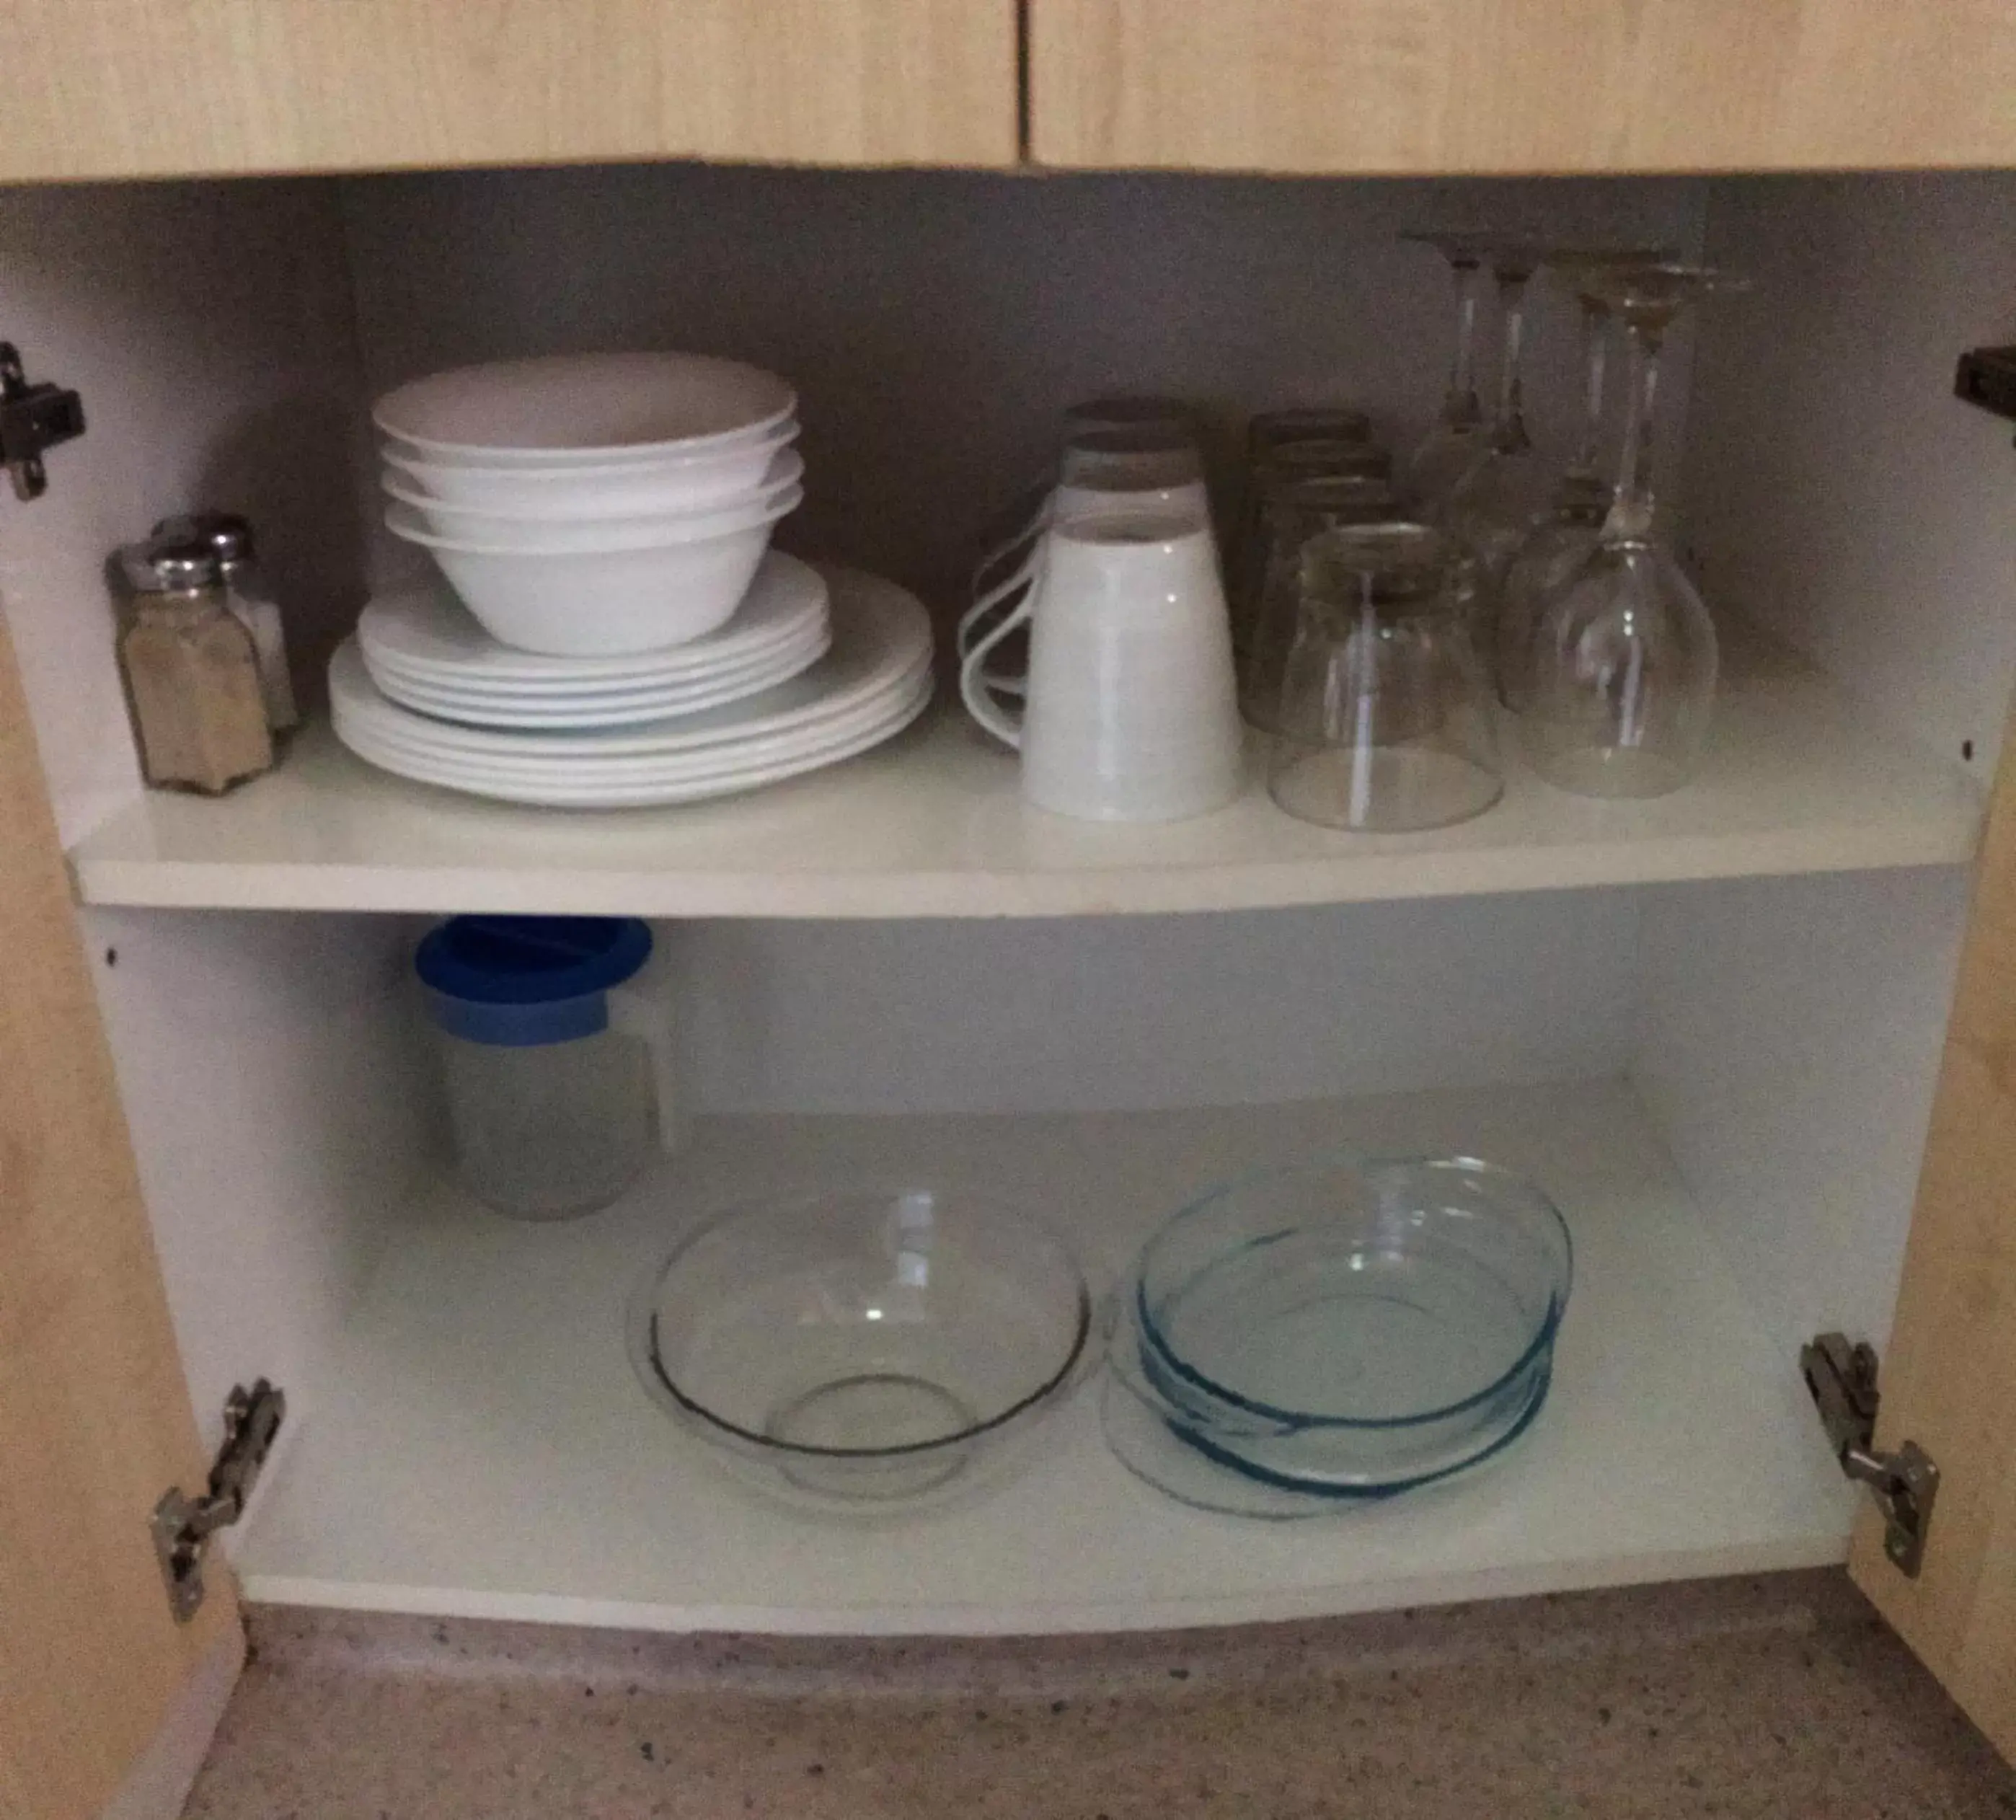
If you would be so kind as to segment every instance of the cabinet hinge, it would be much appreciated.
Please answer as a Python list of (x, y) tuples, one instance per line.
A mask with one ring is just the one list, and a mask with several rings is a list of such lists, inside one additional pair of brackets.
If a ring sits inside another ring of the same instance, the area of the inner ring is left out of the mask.
[(1873, 1444), (1878, 1402), (1877, 1353), (1867, 1342), (1851, 1343), (1838, 1332), (1820, 1335), (1802, 1348), (1800, 1368), (1845, 1476), (1868, 1487), (1885, 1520), (1884, 1547), (1886, 1557), (1908, 1578), (1918, 1577), (1939, 1487), (1939, 1471), (1932, 1458), (1915, 1443), (1906, 1439), (1892, 1452), (1877, 1452)]
[(1955, 393), (1958, 398), (2004, 418), (2016, 419), (2016, 345), (1971, 349), (1960, 355), (1956, 372)]
[(31, 383), (27, 380), (19, 352), (12, 343), (0, 341), (0, 464), (5, 467), (16, 496), (24, 502), (39, 498), (47, 489), (47, 477), (41, 456), (48, 449), (83, 434), (86, 425), (79, 394), (48, 382)]
[(171, 1609), (178, 1623), (189, 1621), (200, 1608), (205, 1595), (203, 1567), (211, 1537), (240, 1519), (286, 1414), (285, 1393), (262, 1378), (250, 1388), (236, 1386), (225, 1404), (225, 1436), (203, 1495), (192, 1497), (175, 1487), (164, 1494), (152, 1512), (151, 1531)]

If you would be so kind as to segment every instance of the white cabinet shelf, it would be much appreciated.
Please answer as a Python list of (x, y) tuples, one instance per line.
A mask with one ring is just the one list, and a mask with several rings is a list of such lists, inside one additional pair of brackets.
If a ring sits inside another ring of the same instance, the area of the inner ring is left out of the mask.
[(737, 799), (662, 810), (565, 813), (489, 804), (379, 773), (338, 747), (325, 726), (308, 733), (278, 773), (218, 802), (151, 794), (116, 814), (72, 850), (78, 887), (85, 902), (128, 906), (822, 917), (1031, 916), (1223, 910), (1958, 863), (1971, 857), (1982, 812), (1979, 789), (1958, 769), (1885, 735), (1832, 683), (1793, 659), (1749, 651), (1724, 690), (1712, 755), (1701, 779), (1675, 795), (1642, 804), (1602, 802), (1553, 791), (1514, 761), (1504, 800), (1486, 815), (1450, 829), (1406, 836), (1348, 836), (1301, 824), (1273, 807), (1255, 773), (1241, 800), (1214, 816), (1162, 827), (1116, 827), (1076, 823), (1027, 808), (1018, 798), (1013, 759), (945, 706), (891, 746), (831, 771)]
[[(1057, 1631), (1229, 1622), (1828, 1562), (1842, 1557), (1852, 1504), (1806, 1404), (1795, 1359), (1770, 1342), (1629, 1087), (1598, 1083), (1206, 1112), (1039, 1117), (718, 1119), (662, 1179), (605, 1214), (569, 1226), (517, 1227), (435, 1190), (401, 1220), (321, 1382), (300, 1386), (295, 1418), (236, 1554), (254, 1599), (657, 1627), (897, 1633)], [(634, 1281), (679, 1220), (717, 1199), (805, 1180), (977, 1179), (1045, 1206), (1115, 1263), (1189, 1191), (1255, 1162), (1352, 1144), (1473, 1149), (1534, 1173), (1561, 1202), (1575, 1235), (1577, 1275), (1548, 1407), (1517, 1448), (1470, 1480), (1335, 1519), (1276, 1525), (1197, 1514), (1138, 1483), (1105, 1450), (1092, 1387), (1049, 1425), (1026, 1472), (983, 1497), (905, 1520), (850, 1523), (797, 1515), (743, 1489), (646, 1398), (625, 1356), (623, 1313)]]

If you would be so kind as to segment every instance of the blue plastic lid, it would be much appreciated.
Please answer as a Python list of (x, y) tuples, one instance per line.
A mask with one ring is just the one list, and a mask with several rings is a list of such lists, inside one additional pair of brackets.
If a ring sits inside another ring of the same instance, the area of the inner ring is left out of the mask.
[(415, 970), (428, 991), (430, 1011), (440, 1029), (470, 1041), (499, 1046), (529, 1046), (563, 1042), (595, 1034), (607, 1027), (607, 990), (633, 977), (650, 956), (653, 939), (648, 926), (639, 919), (471, 915), (453, 918), (429, 932), (416, 952)]

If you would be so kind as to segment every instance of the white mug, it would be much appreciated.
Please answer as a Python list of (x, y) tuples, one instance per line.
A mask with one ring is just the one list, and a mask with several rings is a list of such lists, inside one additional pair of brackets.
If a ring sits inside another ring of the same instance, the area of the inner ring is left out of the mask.
[[(974, 571), (971, 603), (958, 624), (955, 644), (962, 661), (991, 614), (1031, 584), (1043, 532), (1067, 516), (1111, 508), (1158, 512), (1208, 510), (1201, 463), (1194, 441), (1160, 423), (1079, 431), (1066, 445), (1055, 484), (1034, 490), (1035, 503), (1018, 529), (984, 553)], [(1017, 679), (996, 679), (991, 685), (1003, 694), (1019, 694), (1022, 687)], [(986, 578), (1005, 562), (1010, 567), (992, 584)]]
[[(1108, 514), (1060, 522), (1044, 535), (1033, 586), (1013, 611), (973, 645), (961, 663), (961, 694), (977, 722), (1022, 754), (1021, 792), (1031, 804), (1061, 814), (1094, 820), (1157, 822), (1204, 814), (1229, 802), (1239, 791), (1241, 742), (1226, 604), (1208, 521), (1196, 514)], [(1026, 710), (1018, 720), (995, 702), (982, 668), (992, 647), (1026, 621), (1031, 639)]]
[[(1060, 485), (1048, 496), (1039, 524), (1030, 534), (1034, 539), (1019, 564), (999, 582), (977, 593), (956, 629), (956, 650), (962, 661), (985, 629), (988, 616), (1004, 607), (1011, 607), (1033, 582), (1043, 553), (1042, 533), (1057, 526), (1094, 517), (1129, 515), (1159, 518), (1175, 517), (1208, 520), (1209, 501), (1204, 484), (1201, 478), (1173, 485), (1136, 486), (1107, 490), (1089, 485)], [(995, 675), (987, 678), (988, 686), (999, 694), (1020, 697), (1025, 687), (1021, 677)]]

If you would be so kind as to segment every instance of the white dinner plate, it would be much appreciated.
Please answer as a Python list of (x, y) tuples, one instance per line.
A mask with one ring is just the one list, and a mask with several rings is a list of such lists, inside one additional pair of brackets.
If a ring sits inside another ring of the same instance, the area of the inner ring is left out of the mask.
[(387, 700), (372, 683), (355, 641), (347, 641), (332, 661), (329, 672), (332, 703), (355, 728), (369, 728), (423, 751), (469, 759), (585, 761), (689, 753), (808, 727), (886, 694), (931, 654), (929, 618), (919, 602), (895, 585), (854, 571), (834, 572), (830, 609), (833, 643), (826, 655), (797, 676), (744, 700), (697, 713), (627, 728), (580, 730), (497, 730), (453, 725), (412, 712)]
[(920, 693), (929, 688), (930, 677), (921, 674), (913, 683), (833, 726), (699, 760), (665, 762), (632, 761), (584, 769), (549, 765), (512, 768), (427, 752), (372, 732), (362, 736), (373, 754), (426, 768), (434, 773), (468, 783), (585, 792), (714, 781), (772, 768), (851, 744), (888, 723), (904, 717)]
[(450, 701), (563, 722), (573, 711), (632, 707), (654, 700), (666, 702), (668, 712), (685, 712), (695, 697), (725, 685), (740, 686), (751, 676), (768, 675), (772, 684), (807, 667), (830, 647), (830, 628), (824, 620), (755, 658), (704, 678), (672, 679), (650, 684), (555, 694), (460, 687), (384, 669), (365, 654), (366, 669), (383, 692), (427, 713)]
[(535, 694), (642, 685), (678, 678), (698, 679), (773, 647), (825, 616), (829, 585), (817, 569), (774, 549), (766, 553), (747, 594), (729, 620), (717, 631), (685, 643), (619, 657), (559, 657), (516, 650), (491, 637), (442, 583), (402, 591), (373, 600), (360, 617), (356, 636), (374, 666), (412, 679)]
[(754, 790), (844, 761), (894, 737), (922, 714), (931, 698), (931, 681), (927, 670), (913, 691), (891, 702), (887, 712), (871, 725), (837, 743), (804, 749), (792, 758), (745, 768), (633, 785), (598, 784), (578, 787), (550, 782), (520, 783), (375, 748), (367, 734), (356, 744), (338, 724), (338, 732), (360, 756), (382, 768), (419, 782), (506, 802), (579, 809), (661, 806), (691, 802)]
[[(400, 752), (425, 762), (451, 766), (472, 776), (491, 775), (517, 781), (549, 781), (567, 784), (643, 782), (702, 775), (776, 761), (853, 736), (891, 713), (928, 679), (929, 665), (919, 665), (893, 687), (830, 718), (752, 739), (692, 751), (604, 759), (485, 756), (475, 759), (381, 726), (365, 732), (378, 749)], [(350, 731), (357, 729), (354, 715), (345, 721)]]
[(573, 694), (556, 701), (532, 694), (502, 694), (411, 682), (397, 672), (383, 672), (365, 655), (365, 667), (380, 691), (394, 702), (428, 717), (478, 726), (557, 730), (634, 725), (707, 710), (769, 689), (805, 670), (824, 655), (830, 643), (830, 628), (822, 621), (776, 650), (698, 684), (682, 681), (653, 688)]

